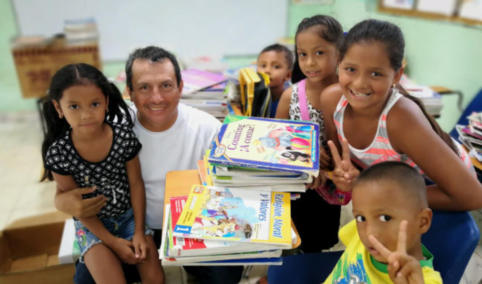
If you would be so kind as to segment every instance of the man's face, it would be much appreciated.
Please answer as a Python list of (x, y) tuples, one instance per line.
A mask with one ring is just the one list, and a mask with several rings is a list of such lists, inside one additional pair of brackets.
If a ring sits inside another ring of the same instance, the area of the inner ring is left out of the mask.
[(132, 84), (133, 88), (130, 92), (130, 96), (135, 105), (138, 110), (138, 118), (140, 122), (146, 129), (156, 132), (167, 130), (173, 125), (177, 118), (177, 108), (182, 91), (183, 83), (177, 84), (174, 66), (169, 59), (165, 59), (159, 62), (155, 62), (145, 59), (136, 59), (133, 64), (132, 69)]

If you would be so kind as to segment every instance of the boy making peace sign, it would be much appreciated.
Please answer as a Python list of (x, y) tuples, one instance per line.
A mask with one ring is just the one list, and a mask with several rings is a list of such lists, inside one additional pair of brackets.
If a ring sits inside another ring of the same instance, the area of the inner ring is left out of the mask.
[(330, 275), (323, 283), (395, 283), (399, 284), (428, 283), (443, 283), (440, 274), (432, 268), (433, 256), (421, 243), (421, 235), (430, 229), (432, 211), (428, 207), (425, 184), (422, 176), (409, 166), (401, 162), (382, 162), (363, 171), (353, 185), (352, 200), (354, 220), (342, 228), (339, 233), (341, 241), (345, 244), (346, 249)]

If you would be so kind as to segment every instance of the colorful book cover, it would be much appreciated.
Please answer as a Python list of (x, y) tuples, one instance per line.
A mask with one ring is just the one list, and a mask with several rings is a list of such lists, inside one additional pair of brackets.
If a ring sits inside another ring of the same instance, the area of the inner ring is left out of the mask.
[[(270, 250), (276, 249), (276, 247), (263, 244), (238, 243), (223, 241), (176, 237), (172, 235), (172, 233), (184, 207), (188, 197), (187, 196), (171, 197), (170, 200), (170, 219), (169, 221), (170, 225), (168, 229), (169, 244), (167, 254), (170, 257), (199, 256), (203, 256), (217, 254), (221, 255), (223, 254), (244, 253), (248, 252)], [(268, 255), (263, 255), (255, 256), (251, 255), (250, 257), (262, 257)], [(236, 257), (225, 257), (225, 259), (232, 259)], [(223, 259), (220, 255), (217, 259)], [(245, 254), (244, 258), (248, 258)], [(215, 260), (212, 257), (211, 260)]]
[(236, 166), (250, 168), (255, 168), (280, 171), (305, 172), (316, 177), (319, 172), (319, 127), (316, 123), (301, 121), (282, 120), (254, 117), (229, 116), (221, 127), (220, 131), (214, 142), (208, 159), (210, 163), (229, 166)]
[(173, 235), (179, 237), (210, 239), (238, 242), (247, 242), (271, 244), (281, 247), (291, 247), (290, 194), (285, 192), (272, 192), (262, 189), (255, 189), (219, 188), (194, 185), (190, 193), (185, 206), (174, 228)]
[(223, 82), (227, 80), (227, 79), (224, 75), (219, 73), (215, 73), (207, 71), (195, 69), (187, 69), (180, 72), (183, 80), (183, 94), (189, 94)]

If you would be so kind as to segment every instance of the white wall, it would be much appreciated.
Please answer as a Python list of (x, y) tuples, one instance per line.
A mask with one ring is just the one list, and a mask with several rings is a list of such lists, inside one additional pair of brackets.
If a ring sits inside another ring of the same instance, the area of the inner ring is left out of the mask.
[(63, 31), (64, 19), (95, 18), (100, 34), (100, 47), (103, 60), (125, 60), (130, 52), (135, 48), (152, 44), (161, 46), (174, 52), (178, 55), (185, 58), (204, 55), (216, 56), (246, 54), (256, 54), (264, 47), (287, 35), (287, 22), (288, 0), (144, 0), (140, 1), (118, 0), (12, 0), (17, 18), (18, 31), (22, 35), (42, 35), (49, 36)]

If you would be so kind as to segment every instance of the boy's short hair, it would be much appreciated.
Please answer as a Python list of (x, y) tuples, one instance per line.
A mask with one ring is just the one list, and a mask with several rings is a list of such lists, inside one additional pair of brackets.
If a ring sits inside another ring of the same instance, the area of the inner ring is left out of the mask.
[(405, 193), (411, 196), (415, 202), (418, 202), (422, 208), (428, 207), (425, 181), (422, 175), (413, 168), (405, 163), (396, 161), (387, 161), (372, 166), (362, 171), (360, 175), (355, 182), (354, 189), (359, 184), (366, 182), (389, 181), (397, 183), (403, 189)]
[(284, 53), (288, 68), (290, 71), (293, 67), (293, 60), (294, 62), (293, 54), (286, 46), (276, 43), (274, 44), (272, 44), (264, 48), (260, 53), (260, 55), (263, 53), (270, 51), (280, 52)]

